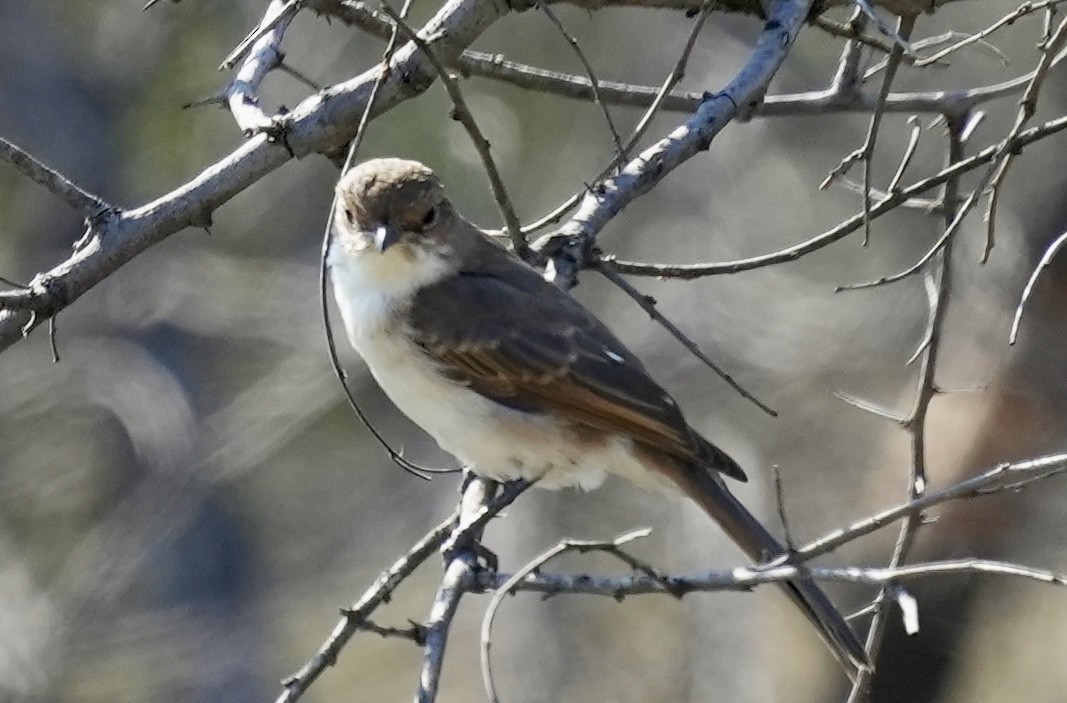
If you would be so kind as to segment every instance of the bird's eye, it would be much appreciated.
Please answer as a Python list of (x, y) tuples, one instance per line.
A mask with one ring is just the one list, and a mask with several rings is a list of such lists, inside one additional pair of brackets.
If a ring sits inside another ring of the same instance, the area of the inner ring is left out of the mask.
[(424, 215), (421, 222), (422, 229), (430, 228), (436, 224), (438, 217), (438, 207), (435, 205), (430, 208)]

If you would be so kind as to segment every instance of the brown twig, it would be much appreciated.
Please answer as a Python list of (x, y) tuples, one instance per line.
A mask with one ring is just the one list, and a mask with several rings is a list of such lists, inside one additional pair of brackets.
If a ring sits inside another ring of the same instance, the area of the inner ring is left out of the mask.
[(574, 52), (582, 66), (589, 81), (594, 104), (601, 110), (616, 150), (615, 166), (620, 169), (628, 160), (628, 150), (623, 144), (617, 128), (606, 105), (602, 99), (599, 88), (600, 83), (595, 74), (591, 65), (576, 38), (569, 33), (548, 4), (538, 1), (536, 5), (555, 27)]
[(599, 273), (634, 300), (654, 320), (663, 327), (691, 353), (744, 398), (772, 417), (777, 417), (777, 412), (746, 390), (724, 370), (702, 351), (698, 345), (657, 309), (654, 299), (642, 294), (620, 275), (610, 262), (602, 262), (595, 268)]

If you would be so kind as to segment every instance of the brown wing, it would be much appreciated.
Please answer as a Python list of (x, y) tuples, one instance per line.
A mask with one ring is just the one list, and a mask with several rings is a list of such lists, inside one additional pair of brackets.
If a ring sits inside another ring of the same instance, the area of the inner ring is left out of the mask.
[(745, 477), (738, 465), (690, 428), (673, 399), (651, 378), (643, 366), (599, 320), (566, 293), (541, 279), (532, 269), (511, 261), (487, 272), (463, 273), (421, 290), (415, 297), (409, 319), (415, 340), (452, 379), (497, 402), (525, 412), (556, 412), (585, 425), (626, 436), (644, 445), (692, 463), (698, 463), (744, 481)]

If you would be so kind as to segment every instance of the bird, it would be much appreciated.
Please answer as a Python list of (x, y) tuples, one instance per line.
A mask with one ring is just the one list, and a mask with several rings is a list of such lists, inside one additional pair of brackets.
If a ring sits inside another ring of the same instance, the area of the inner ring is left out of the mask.
[[(393, 404), (475, 474), (497, 481), (524, 479), (539, 487), (595, 489), (611, 473), (642, 487), (678, 491), (695, 501), (756, 564), (788, 556), (787, 550), (729, 490), (724, 479), (748, 480), (740, 465), (689, 425), (676, 401), (652, 377), (642, 363), (591, 311), (464, 218), (451, 203), (439, 178), (419, 161), (382, 157), (362, 162), (341, 177), (336, 187), (334, 229), (327, 256), (332, 288), (348, 339)], [(862, 643), (822, 590), (810, 579), (782, 582), (786, 593), (813, 625), (852, 678), (868, 662)]]

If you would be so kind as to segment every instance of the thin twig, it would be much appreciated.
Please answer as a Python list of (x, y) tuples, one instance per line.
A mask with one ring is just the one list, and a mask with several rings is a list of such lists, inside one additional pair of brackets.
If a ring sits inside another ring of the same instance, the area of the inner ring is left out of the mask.
[(939, 61), (949, 55), (971, 44), (981, 41), (1003, 27), (1011, 25), (1017, 20), (1026, 15), (1045, 9), (1054, 7), (1066, 0), (1041, 0), (1024, 2), (1015, 10), (1005, 15), (984, 29), (974, 34), (969, 35), (964, 39), (931, 55), (916, 60), (913, 66), (920, 67)]
[[(1067, 18), (1063, 18), (1052, 37), (1041, 48), (1041, 57), (1021, 100), (1016, 120), (1008, 134), (1008, 140), (1018, 134), (1034, 115), (1042, 85), (1058, 54), (1067, 41)], [(985, 264), (995, 245), (995, 230), (997, 207), (1005, 178), (1014, 160), (1014, 151), (1005, 150), (989, 184), (989, 195), (985, 216), (987, 228), (986, 242), (981, 261)]]
[(903, 177), (917, 150), (918, 143), (921, 136), (922, 127), (918, 118), (915, 114), (908, 118), (907, 122), (912, 127), (909, 139), (897, 169), (886, 188), (886, 194), (892, 193), (898, 190)]
[(512, 573), (480, 572), (471, 586), (472, 590), (497, 592), (505, 584), (510, 584), (510, 591), (540, 593), (549, 595), (574, 594), (604, 596), (620, 601), (627, 596), (668, 594), (679, 597), (696, 592), (747, 591), (761, 585), (787, 582), (801, 578), (819, 581), (879, 586), (888, 591), (904, 582), (955, 575), (970, 576), (983, 574), (1018, 578), (1056, 586), (1067, 586), (1067, 574), (1008, 562), (975, 558), (923, 562), (897, 567), (818, 567), (787, 565), (754, 568), (738, 567), (728, 570), (701, 572), (693, 575), (670, 577), (668, 584), (642, 575), (606, 577), (587, 574), (529, 573), (514, 583)]
[(396, 638), (409, 640), (421, 646), (423, 644), (424, 634), (422, 626), (414, 623), (402, 628), (389, 626), (382, 626), (370, 620), (364, 620), (360, 625), (358, 629), (376, 634), (384, 638)]
[(315, 91), (321, 90), (323, 86), (320, 85), (303, 73), (294, 68), (283, 61), (278, 64), (277, 69), (291, 76), (298, 82)]
[[(627, 533), (611, 541), (585, 541), (569, 539), (561, 540), (558, 544), (531, 560), (503, 582), (500, 587), (496, 589), (483, 617), (480, 632), (480, 656), (483, 685), (490, 703), (500, 703), (492, 671), (491, 656), (492, 629), (497, 613), (505, 598), (513, 593), (513, 589), (528, 576), (539, 571), (541, 567), (564, 553), (570, 552), (607, 551), (616, 555), (620, 554), (622, 546), (636, 539), (648, 536), (652, 530), (642, 529)], [(665, 585), (663, 578), (642, 569), (640, 573)]]
[[(797, 260), (838, 241), (862, 226), (864, 217), (862, 212), (818, 235), (798, 244), (767, 254), (725, 262), (686, 264), (670, 264), (624, 261), (605, 254), (589, 264), (595, 266), (603, 261), (622, 274), (681, 279), (685, 280), (715, 275), (732, 274)], [(892, 210), (913, 197), (939, 186), (996, 158), (1006, 143), (1001, 142), (943, 169), (939, 173), (891, 193), (871, 208), (870, 217), (876, 218)], [(1007, 142), (1007, 149), (1020, 149), (1043, 138), (1067, 129), (1067, 117), (1060, 117), (1020, 133), (1018, 137)]]
[(1016, 343), (1023, 314), (1039, 276), (1049, 266), (1056, 255), (1067, 243), (1067, 230), (1054, 240), (1045, 251), (1036, 267), (1031, 274), (1024, 288), (1019, 302), (1015, 311), (1009, 337), (1009, 346)]
[[(656, 93), (628, 139), (624, 150), (628, 152), (636, 146), (650, 125), (654, 117), (662, 107), (666, 98), (683, 77), (693, 48), (700, 31), (717, 4), (717, 0), (704, 0), (690, 33), (674, 66)], [(558, 206), (546, 215), (526, 226), (523, 231), (527, 233), (533, 233), (547, 226), (558, 223), (562, 217), (580, 203), (586, 191), (579, 191)], [(595, 181), (600, 181), (610, 173), (612, 164), (600, 171)]]
[(781, 477), (780, 468), (777, 464), (772, 464), (771, 467), (774, 484), (777, 513), (783, 529), (784, 540), (787, 552), (792, 553), (795, 551), (795, 545), (793, 540), (785, 504), (783, 485)]
[(620, 275), (609, 262), (601, 262), (595, 269), (634, 300), (649, 316), (663, 327), (691, 353), (744, 398), (748, 400), (770, 416), (777, 417), (777, 412), (746, 390), (701, 350), (699, 346), (659, 311), (653, 300), (641, 293)]
[(797, 561), (808, 561), (831, 552), (850, 542), (910, 516), (920, 516), (928, 509), (947, 502), (994, 494), (1007, 490), (1017, 490), (1029, 484), (1067, 471), (1067, 453), (1043, 456), (1023, 461), (1000, 464), (988, 470), (940, 490), (926, 492), (920, 497), (908, 500), (902, 504), (862, 519), (845, 528), (834, 531), (797, 549), (794, 556)]
[(0, 136), (0, 159), (11, 164), (20, 172), (58, 197), (87, 218), (94, 218), (112, 209), (110, 205), (97, 196), (82, 188), (62, 174), (44, 164), (22, 148)]
[(863, 49), (864, 45), (860, 38), (863, 34), (867, 25), (867, 17), (861, 8), (856, 7), (848, 21), (847, 26), (853, 36), (849, 38), (842, 49), (835, 72), (828, 90), (837, 97), (846, 98), (857, 95), (862, 83), (862, 74), (861, 65), (864, 54)]
[(481, 160), (488, 177), (493, 194), (515, 252), (519, 257), (526, 258), (528, 246), (519, 221), (495, 162), (490, 152), (490, 145), (478, 126), (464, 99), (457, 82), (431, 48), (392, 8), (388, 3), (382, 0), (381, 5), (382, 9), (394, 22), (401, 32), (423, 52), (436, 70), (453, 104), (453, 118), (459, 120), (466, 130)]
[[(414, 476), (427, 480), (434, 474), (454, 473), (457, 469), (442, 469), (420, 466), (408, 460), (388, 442), (366, 415), (348, 383), (347, 375), (341, 366), (329, 313), (327, 276), (329, 251), (332, 244), (338, 196), (335, 192), (328, 214), (320, 252), (319, 281), (320, 312), (323, 322), (325, 339), (332, 369), (343, 390), (349, 405), (364, 426), (384, 449), (392, 462)], [(360, 119), (355, 135), (349, 145), (341, 171), (341, 177), (350, 169), (364, 138), (381, 87), (390, 72), (390, 65), (398, 44), (398, 32), (394, 30), (383, 53), (379, 71)], [(403, 15), (409, 11), (412, 0), (406, 0), (402, 10)]]
[(850, 405), (858, 409), (884, 419), (889, 420), (895, 424), (903, 425), (907, 422), (907, 417), (871, 401), (840, 391), (835, 391), (834, 394), (837, 398)]
[[(831, 36), (856, 42), (861, 45), (874, 49), (880, 52), (888, 54), (891, 49), (891, 45), (869, 36), (864, 33), (862, 28), (858, 28), (852, 20), (842, 23), (834, 22), (821, 15), (812, 18), (811, 24)], [(857, 12), (865, 19), (866, 15), (857, 7)]]
[(340, 620), (329, 637), (310, 660), (298, 671), (283, 682), (285, 691), (276, 699), (276, 703), (294, 703), (325, 670), (336, 663), (339, 653), (351, 638), (364, 627), (366, 620), (381, 605), (387, 602), (392, 592), (419, 566), (435, 553), (451, 532), (459, 517), (458, 508), (451, 516), (431, 530), (385, 571), (376, 580), (350, 608), (345, 609)]
[(975, 188), (959, 208), (954, 219), (922, 256), (906, 268), (896, 273), (883, 276), (876, 279), (850, 284), (845, 284), (835, 287), (835, 292), (853, 291), (879, 287), (889, 284), (899, 282), (925, 271), (927, 264), (936, 257), (955, 235), (965, 216), (977, 203), (981, 192), (981, 188)]
[(601, 110), (616, 150), (615, 166), (619, 168), (628, 161), (628, 149), (623, 146), (621, 138), (611, 115), (601, 97), (599, 89), (599, 82), (590, 63), (581, 48), (576, 38), (569, 33), (548, 4), (542, 1), (538, 1), (537, 6), (556, 28), (565, 40), (573, 50), (588, 77), (593, 94), (593, 101)]
[[(863, 145), (846, 156), (835, 169), (834, 168), (818, 187), (823, 190), (838, 178), (846, 174), (852, 165), (858, 161), (862, 162), (864, 167), (862, 196), (864, 237), (862, 246), (868, 246), (870, 238), (871, 218), (870, 209), (871, 205), (872, 167), (876, 142), (887, 99), (892, 85), (906, 52), (907, 44), (900, 42), (894, 44), (888, 58), (886, 71), (868, 127)], [(909, 38), (914, 27), (915, 16), (906, 16), (898, 19), (897, 34), (905, 40)]]

